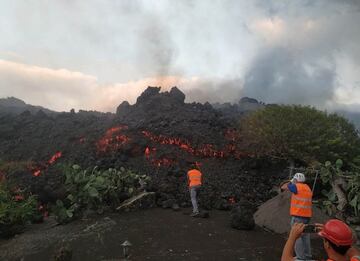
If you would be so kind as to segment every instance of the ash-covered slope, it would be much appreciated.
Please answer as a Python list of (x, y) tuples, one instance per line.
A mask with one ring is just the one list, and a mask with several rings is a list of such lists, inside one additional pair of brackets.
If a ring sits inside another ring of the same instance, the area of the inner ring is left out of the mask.
[[(36, 114), (31, 114), (28, 110), (18, 115), (0, 114), (0, 159), (7, 161), (23, 161), (27, 160), (42, 161), (48, 158), (57, 151), (61, 151), (67, 153), (70, 158), (75, 157), (78, 153), (80, 148), (85, 148), (89, 140), (94, 141), (103, 133), (104, 128), (111, 126), (111, 120), (109, 116), (98, 117), (86, 112), (78, 113), (61, 113), (50, 116), (39, 110)], [(85, 149), (90, 149), (90, 146)]]
[(32, 167), (11, 174), (13, 178), (23, 186), (29, 186), (34, 193), (40, 193), (42, 200), (51, 200), (62, 196), (57, 191), (61, 186), (62, 174), (56, 167), (52, 160), (55, 154), (56, 162), (78, 164), (84, 167), (117, 168), (123, 166), (151, 176), (153, 181), (149, 186), (151, 190), (157, 191), (158, 204), (189, 203), (185, 174), (189, 167), (189, 162), (201, 162), (204, 175), (203, 206), (224, 208), (228, 198), (245, 199), (258, 204), (269, 198), (271, 188), (277, 181), (279, 174), (276, 170), (272, 171), (270, 167), (248, 156), (237, 143), (236, 133), (233, 128), (237, 123), (237, 115), (231, 119), (213, 108), (210, 104), (184, 103), (185, 96), (176, 86), (169, 92), (160, 93), (160, 88), (148, 87), (132, 106), (125, 102), (117, 108), (116, 114), (94, 114), (90, 112), (62, 113), (50, 116), (42, 112), (34, 114), (27, 112), (17, 115), (0, 115), (0, 160), (7, 162), (29, 161)]

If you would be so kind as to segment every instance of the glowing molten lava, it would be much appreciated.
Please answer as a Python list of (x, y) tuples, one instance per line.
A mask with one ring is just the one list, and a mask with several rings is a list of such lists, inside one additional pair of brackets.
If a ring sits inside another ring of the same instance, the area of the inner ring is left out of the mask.
[(48, 162), (49, 165), (50, 163), (50, 165), (54, 163), (55, 163), (56, 160), (62, 156), (62, 152), (58, 152), (54, 154)]
[(41, 171), (44, 170), (46, 170), (49, 166), (53, 164), (61, 157), (62, 157), (62, 152), (58, 151), (60, 152), (57, 152), (44, 164), (42, 168), (38, 167), (34, 167), (36, 168), (30, 166), (27, 168), (32, 169), (33, 176), (37, 177), (41, 175)]
[(156, 148), (152, 148), (146, 147), (144, 153), (146, 160), (150, 162), (153, 165), (157, 167), (165, 166), (169, 166), (175, 164), (176, 162), (176, 161), (166, 158), (156, 158)]
[(129, 141), (130, 139), (129, 137), (120, 133), (123, 130), (128, 129), (128, 127), (123, 125), (119, 126), (113, 127), (107, 130), (105, 134), (96, 144), (98, 152), (105, 152), (109, 150), (115, 150)]
[(33, 176), (37, 177), (41, 175), (41, 171), (39, 170), (37, 170), (33, 172)]
[[(222, 150), (217, 149), (211, 144), (204, 144), (197, 147), (193, 147), (188, 140), (186, 140), (179, 138), (167, 137), (163, 135), (155, 135), (148, 131), (142, 131), (142, 134), (147, 138), (154, 142), (161, 144), (165, 144), (172, 145), (176, 146), (185, 151), (193, 155), (198, 156), (209, 157), (222, 158), (232, 156), (236, 158), (240, 158), (248, 155), (245, 153), (240, 152), (236, 150), (236, 146), (233, 144), (229, 144)], [(225, 137), (227, 140), (234, 141), (237, 139), (236, 132), (235, 130), (229, 130), (225, 132)], [(145, 153), (146, 155), (146, 150)]]
[(146, 158), (149, 159), (150, 155), (150, 151), (149, 147), (146, 147), (145, 152), (144, 153)]
[(151, 160), (151, 163), (156, 166), (158, 167), (165, 166), (170, 166), (174, 164), (175, 162), (176, 161), (172, 160), (165, 158), (160, 158), (162, 159), (157, 159)]

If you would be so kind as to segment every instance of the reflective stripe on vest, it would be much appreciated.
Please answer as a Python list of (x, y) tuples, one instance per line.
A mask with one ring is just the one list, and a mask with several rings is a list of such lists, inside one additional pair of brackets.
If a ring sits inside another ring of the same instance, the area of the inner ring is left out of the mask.
[(199, 171), (195, 169), (191, 169), (193, 170), (188, 171), (187, 176), (188, 174), (189, 182), (189, 187), (201, 185), (201, 181), (202, 173)]
[[(351, 257), (350, 261), (360, 261), (360, 256), (354, 256), (352, 257)], [(326, 260), (329, 261), (333, 261), (335, 260), (329, 259)]]
[(312, 216), (312, 192), (309, 186), (305, 184), (301, 183), (297, 183), (296, 186), (297, 190), (297, 194), (292, 194), (291, 199), (290, 214), (291, 216), (310, 217)]

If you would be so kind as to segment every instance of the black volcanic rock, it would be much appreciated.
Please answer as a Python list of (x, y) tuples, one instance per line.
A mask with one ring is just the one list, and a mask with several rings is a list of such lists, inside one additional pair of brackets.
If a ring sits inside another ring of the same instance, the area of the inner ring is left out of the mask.
[(125, 101), (121, 103), (117, 108), (116, 113), (117, 115), (126, 114), (128, 113), (130, 109), (130, 105), (129, 102)]
[[(117, 107), (117, 114), (81, 111), (58, 113), (47, 117), (41, 111), (36, 115), (30, 111), (19, 114), (0, 114), (0, 162), (19, 162), (28, 161), (36, 165), (44, 166), (56, 152), (61, 151), (63, 156), (56, 162), (62, 164), (79, 164), (84, 168), (97, 166), (101, 169), (125, 167), (150, 176), (149, 189), (156, 192), (158, 205), (170, 199), (183, 206), (191, 204), (185, 176), (191, 162), (198, 161), (202, 163), (202, 171), (204, 175), (204, 184), (200, 199), (200, 207), (207, 209), (214, 207), (225, 191), (236, 198), (244, 198), (257, 205), (268, 199), (270, 190), (274, 184), (278, 183), (280, 175), (278, 169), (273, 173), (267, 165), (263, 172), (261, 166), (252, 169), (254, 159), (229, 157), (223, 158), (195, 153), (196, 149), (207, 147), (219, 151), (227, 147), (230, 141), (225, 138), (226, 130), (235, 128), (239, 119), (228, 121), (221, 110), (215, 109), (208, 103), (184, 103), (185, 96), (176, 86), (168, 92), (161, 92), (159, 87), (149, 87), (143, 92), (134, 105), (124, 102)], [(42, 200), (52, 201), (61, 196), (63, 191), (61, 186), (63, 178), (61, 170), (57, 170), (55, 166), (44, 170), (40, 177), (33, 177), (31, 170), (24, 170), (21, 175), (10, 176), (22, 187), (29, 186), (32, 192), (40, 195)], [(100, 139), (105, 144), (111, 144), (122, 137), (121, 134), (129, 139), (123, 144), (114, 144), (111, 149), (102, 151), (98, 149)], [(161, 142), (143, 134), (150, 133), (158, 138), (170, 138), (181, 142), (175, 143)], [(116, 129), (123, 125), (128, 126), (104, 140), (110, 128)], [(152, 154), (146, 159), (144, 152), (146, 147), (151, 147)], [(194, 151), (181, 147), (185, 144), (192, 147)], [(258, 184), (264, 184), (261, 190), (257, 191)], [(258, 104), (249, 102), (244, 104)]]
[[(195, 145), (202, 143), (207, 143), (216, 144), (222, 140), (223, 133), (226, 128), (227, 123), (221, 120), (217, 111), (213, 109), (209, 103), (204, 104), (196, 103), (184, 103), (185, 96), (177, 87), (173, 87), (169, 92), (160, 93), (160, 88), (156, 87), (148, 87), (140, 96), (137, 100), (136, 104), (132, 105), (127, 105), (121, 104), (118, 109), (118, 121), (134, 128), (147, 130), (157, 134), (166, 135), (172, 137), (177, 137), (188, 140)], [(207, 135), (204, 135), (204, 130), (207, 130)], [(127, 113), (122, 113), (124, 108)]]
[(237, 121), (242, 117), (247, 114), (252, 112), (263, 108), (267, 105), (263, 104), (265, 103), (259, 102), (255, 99), (247, 97), (244, 97), (240, 99), (238, 103), (233, 104), (229, 103), (225, 103), (221, 104), (217, 103), (213, 104), (213, 107), (222, 115), (222, 119), (229, 123), (234, 122), (232, 121)]
[(259, 103), (256, 99), (247, 97), (244, 97), (240, 99), (239, 104), (244, 103), (253, 103), (257, 104)]
[(171, 97), (175, 100), (181, 102), (179, 103), (184, 103), (185, 99), (185, 94), (178, 89), (177, 87), (173, 87), (170, 91), (170, 97)]
[(137, 99), (136, 104), (140, 104), (143, 103), (148, 100), (152, 97), (158, 95), (160, 91), (161, 88), (159, 87), (153, 87), (149, 86)]
[(185, 96), (177, 87), (173, 87), (170, 92), (166, 92), (160, 93), (160, 87), (148, 87), (138, 98), (136, 103), (133, 107), (139, 107), (145, 110), (149, 110), (170, 109), (176, 106), (184, 104)]
[(36, 112), (36, 117), (41, 118), (49, 117), (48, 116), (41, 108), (40, 110)]
[(254, 211), (255, 213), (254, 208), (250, 203), (246, 201), (242, 201), (233, 208), (231, 212), (231, 227), (241, 230), (250, 230), (254, 229), (255, 225), (255, 222), (253, 217)]

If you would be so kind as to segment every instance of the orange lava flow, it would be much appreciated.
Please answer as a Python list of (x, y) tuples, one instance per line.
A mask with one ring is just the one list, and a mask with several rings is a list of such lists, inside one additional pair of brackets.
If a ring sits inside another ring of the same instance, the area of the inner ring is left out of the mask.
[[(222, 150), (217, 149), (211, 144), (204, 144), (196, 148), (193, 147), (188, 140), (186, 140), (179, 138), (167, 137), (163, 135), (155, 135), (148, 131), (142, 131), (142, 134), (147, 138), (154, 142), (161, 144), (165, 144), (172, 145), (176, 146), (185, 151), (193, 155), (198, 156), (219, 158), (223, 158), (227, 157), (232, 156), (236, 158), (240, 158), (248, 156), (247, 154), (236, 150), (236, 146), (233, 144), (229, 144)], [(236, 135), (236, 131), (228, 130), (225, 134), (225, 138), (231, 141), (235, 141), (237, 137)], [(146, 150), (145, 153), (146, 155)]]
[(106, 131), (105, 135), (101, 138), (100, 138), (96, 144), (98, 153), (99, 152), (105, 152), (111, 150), (115, 150), (119, 148), (123, 145), (127, 143), (130, 139), (129, 137), (120, 133), (123, 130), (127, 129), (129, 127), (125, 126), (117, 126), (111, 128)]
[(62, 152), (58, 151), (60, 152), (56, 152), (47, 162), (44, 167), (40, 168), (38, 167), (34, 169), (32, 167), (28, 167), (34, 170), (32, 172), (33, 176), (38, 177), (41, 175), (42, 171), (47, 169), (50, 165), (54, 164), (58, 159), (62, 157)]
[(56, 163), (54, 162), (62, 156), (62, 152), (58, 152), (56, 153), (52, 156), (48, 162), (49, 165), (50, 163), (50, 165), (54, 163)]

